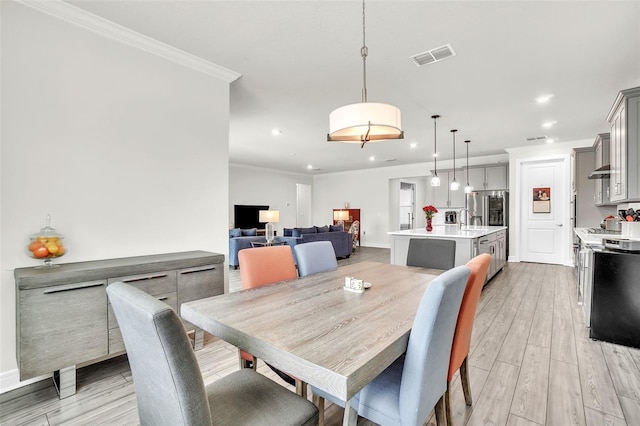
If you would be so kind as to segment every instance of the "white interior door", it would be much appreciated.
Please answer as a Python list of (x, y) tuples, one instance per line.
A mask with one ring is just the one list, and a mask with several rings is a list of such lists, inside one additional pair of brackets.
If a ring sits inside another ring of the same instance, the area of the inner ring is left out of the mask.
[(311, 215), (312, 207), (312, 189), (311, 185), (307, 184), (296, 184), (297, 198), (297, 208), (296, 227), (308, 227), (312, 226), (312, 219)]
[(400, 230), (405, 230), (414, 228), (415, 210), (415, 184), (407, 182), (400, 182), (399, 207), (399, 222)]
[(520, 184), (520, 232), (521, 238), (520, 245), (521, 261), (556, 264), (565, 264), (568, 238), (563, 238), (569, 227), (568, 221), (569, 191), (567, 183), (566, 160), (563, 158), (549, 160), (528, 162), (522, 164)]

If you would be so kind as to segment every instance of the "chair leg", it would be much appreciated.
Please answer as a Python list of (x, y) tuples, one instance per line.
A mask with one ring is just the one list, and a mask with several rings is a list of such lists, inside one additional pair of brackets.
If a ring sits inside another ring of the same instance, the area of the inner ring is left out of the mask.
[(312, 396), (312, 400), (314, 404), (318, 409), (319, 413), (318, 426), (324, 426), (324, 407), (325, 399), (317, 395), (313, 394)]
[(471, 406), (472, 404), (472, 398), (470, 386), (468, 367), (467, 361), (468, 359), (468, 354), (463, 361), (460, 368), (460, 376), (466, 405)]
[(445, 395), (443, 394), (440, 398), (436, 404), (435, 408), (436, 424), (438, 426), (446, 426), (446, 422), (447, 420), (446, 418), (444, 404), (445, 406), (444, 398), (445, 400)]
[(448, 426), (452, 426), (453, 424), (452, 406), (451, 402), (450, 385), (450, 381), (447, 381), (447, 386), (444, 399), (445, 407), (445, 411), (446, 423)]
[(307, 396), (307, 383), (301, 380), (297, 379), (295, 379), (296, 393), (300, 396), (304, 397), (306, 400)]
[[(257, 358), (254, 356), (252, 356), (252, 361), (248, 361), (243, 358), (242, 358), (240, 349), (238, 349), (238, 355), (240, 367), (240, 369), (247, 368), (252, 368), (255, 372), (257, 369)], [(251, 362), (251, 365), (249, 365), (249, 362)]]

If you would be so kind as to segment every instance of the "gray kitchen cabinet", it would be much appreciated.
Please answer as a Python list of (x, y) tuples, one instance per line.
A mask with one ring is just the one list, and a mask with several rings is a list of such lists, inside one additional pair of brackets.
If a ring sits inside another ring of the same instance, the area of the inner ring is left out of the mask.
[[(504, 190), (508, 188), (508, 166), (505, 164), (498, 164), (496, 165), (488, 165), (472, 167), (469, 168), (469, 182), (475, 191), (488, 190)], [(466, 179), (466, 169), (462, 171)], [(464, 188), (464, 183), (462, 187)]]
[[(125, 349), (116, 319), (107, 298), (106, 287), (116, 281), (126, 282), (152, 295), (178, 310), (181, 303), (224, 293), (223, 255), (201, 251), (186, 252), (62, 264), (55, 268), (44, 269), (30, 268), (19, 268), (14, 271), (16, 283), (17, 348), (16, 352), (21, 381), (52, 373), (61, 398), (75, 394), (75, 374), (77, 365), (86, 365), (121, 354)], [(185, 322), (186, 331), (194, 330), (194, 347), (202, 347), (202, 331)]]
[(460, 184), (459, 189), (454, 191), (450, 190), (450, 185), (454, 177), (453, 170), (444, 170), (438, 171), (438, 176), (440, 177), (441, 183), (439, 187), (432, 187), (432, 195), (433, 205), (438, 208), (446, 208), (459, 209), (465, 207), (465, 200), (464, 187), (466, 183), (465, 176), (462, 170), (456, 169), (455, 175), (456, 181)]
[[(604, 133), (602, 134), (598, 134), (594, 142), (593, 148), (595, 149), (595, 169), (598, 169), (603, 166), (610, 164), (610, 133)], [(602, 206), (611, 205), (610, 196), (610, 178), (604, 179), (593, 179), (594, 185), (594, 201), (596, 206)]]
[(640, 201), (640, 173), (638, 169), (640, 165), (640, 87), (620, 91), (607, 117), (607, 121), (610, 126), (610, 166), (611, 166), (609, 183), (610, 187), (610, 202), (615, 203)]

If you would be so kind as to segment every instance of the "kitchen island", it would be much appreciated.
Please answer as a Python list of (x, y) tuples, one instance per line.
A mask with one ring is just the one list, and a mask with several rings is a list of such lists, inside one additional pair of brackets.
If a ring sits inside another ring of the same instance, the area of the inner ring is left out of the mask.
[(488, 253), (493, 257), (487, 278), (487, 281), (503, 268), (506, 263), (506, 240), (507, 226), (491, 226), (487, 227), (477, 226), (467, 226), (460, 228), (456, 225), (433, 225), (433, 231), (428, 232), (424, 229), (414, 229), (389, 232), (391, 247), (390, 260), (391, 264), (406, 265), (409, 243), (412, 238), (423, 238), (452, 240), (456, 241), (455, 266), (464, 265), (472, 258), (481, 253)]

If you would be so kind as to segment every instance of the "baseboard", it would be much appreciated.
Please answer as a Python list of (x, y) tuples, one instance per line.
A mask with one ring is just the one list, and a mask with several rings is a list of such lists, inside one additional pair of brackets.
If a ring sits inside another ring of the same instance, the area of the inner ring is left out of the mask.
[(51, 375), (47, 375), (27, 380), (21, 382), (19, 378), (19, 371), (17, 368), (0, 374), (0, 394), (8, 392), (16, 389), (51, 377)]
[(390, 249), (390, 244), (385, 244), (367, 243), (366, 245), (364, 244), (363, 243), (362, 247), (383, 248), (386, 249)]

